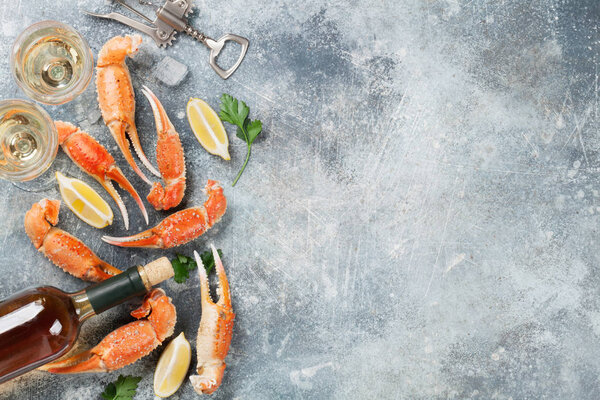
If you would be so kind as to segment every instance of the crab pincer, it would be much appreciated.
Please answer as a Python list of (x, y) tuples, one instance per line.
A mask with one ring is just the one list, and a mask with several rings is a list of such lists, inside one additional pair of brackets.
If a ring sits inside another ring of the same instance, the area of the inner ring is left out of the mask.
[(228, 352), (233, 332), (234, 314), (231, 301), (229, 285), (222, 262), (215, 247), (211, 245), (212, 252), (215, 262), (216, 271), (218, 278), (218, 292), (219, 300), (215, 303), (211, 298), (207, 274), (198, 253), (194, 252), (195, 259), (198, 266), (200, 282), (202, 314), (198, 330), (196, 345), (197, 359), (196, 374), (189, 377), (195, 391), (199, 394), (210, 394), (217, 390), (221, 383), (226, 366), (224, 360)]
[(221, 219), (226, 210), (227, 202), (221, 186), (215, 181), (209, 180), (205, 188), (208, 198), (202, 206), (185, 209), (177, 212), (171, 215), (166, 218), (156, 226), (138, 234), (126, 237), (115, 237), (103, 236), (102, 240), (110, 244), (122, 247), (170, 248), (184, 244), (200, 236)]
[(140, 209), (147, 225), (148, 223), (148, 216), (144, 205), (139, 195), (135, 189), (124, 175), (120, 168), (116, 164), (114, 159), (104, 146), (103, 146), (90, 135), (72, 124), (61, 121), (55, 121), (55, 125), (58, 133), (59, 142), (62, 148), (75, 164), (99, 182), (115, 201), (118, 206), (124, 221), (125, 228), (129, 229), (129, 222), (127, 210), (124, 203), (110, 180), (115, 181), (132, 196)]
[(149, 102), (153, 111), (158, 138), (156, 151), (158, 168), (166, 184), (164, 188), (160, 182), (155, 182), (147, 198), (151, 205), (157, 210), (165, 210), (178, 206), (183, 198), (186, 186), (185, 163), (183, 148), (178, 134), (168, 117), (162, 105), (158, 99), (148, 87), (144, 86), (142, 92)]
[(137, 53), (142, 40), (141, 36), (137, 35), (115, 36), (105, 43), (99, 52), (97, 66), (96, 83), (98, 95), (98, 100), (104, 121), (127, 161), (136, 173), (148, 184), (153, 184), (139, 168), (133, 158), (129, 145), (128, 138), (142, 163), (155, 175), (160, 177), (160, 173), (150, 163), (142, 149), (135, 123), (135, 97), (130, 75), (124, 59)]

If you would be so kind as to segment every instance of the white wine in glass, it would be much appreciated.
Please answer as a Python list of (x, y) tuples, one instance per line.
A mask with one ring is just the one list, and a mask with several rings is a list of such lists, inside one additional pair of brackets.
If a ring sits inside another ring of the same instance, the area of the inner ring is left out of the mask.
[(56, 21), (43, 21), (30, 26), (21, 33), (13, 45), (11, 56), (11, 68), (16, 81), (23, 91), (32, 99), (48, 104), (63, 104), (73, 99), (83, 91), (90, 83), (93, 70), (93, 57), (90, 49), (84, 38), (70, 26)]
[(58, 144), (58, 136), (53, 122), (47, 113), (39, 106), (31, 102), (19, 100), (6, 100), (0, 102), (0, 178), (17, 182), (31, 180), (39, 176), (49, 168), (57, 154)]

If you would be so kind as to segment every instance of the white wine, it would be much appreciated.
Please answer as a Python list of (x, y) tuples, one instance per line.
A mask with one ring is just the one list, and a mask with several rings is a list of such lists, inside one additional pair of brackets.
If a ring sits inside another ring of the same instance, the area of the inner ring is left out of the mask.
[(23, 65), (23, 72), (25, 83), (34, 88), (42, 92), (60, 92), (67, 88), (78, 79), (81, 74), (83, 65), (82, 59), (76, 47), (72, 46), (68, 41), (56, 36), (46, 36), (35, 43), (24, 56)]
[(41, 150), (47, 142), (39, 135), (38, 122), (33, 117), (24, 115), (19, 112), (0, 121), (0, 144), (3, 151), (4, 161), (8, 164), (15, 168), (25, 168), (29, 165), (33, 164), (40, 158)]
[(53, 123), (49, 116), (39, 107), (32, 103), (16, 100), (0, 101), (0, 176), (10, 180), (23, 181), (33, 179), (45, 171), (51, 164), (56, 154), (58, 143), (56, 131)]
[(61, 104), (71, 100), (84, 90), (91, 80), (93, 61), (90, 50), (86, 42), (78, 33), (68, 26), (54, 21), (43, 21), (26, 29), (17, 39), (13, 47), (11, 66), (16, 80), (20, 87), (33, 99), (49, 104)]

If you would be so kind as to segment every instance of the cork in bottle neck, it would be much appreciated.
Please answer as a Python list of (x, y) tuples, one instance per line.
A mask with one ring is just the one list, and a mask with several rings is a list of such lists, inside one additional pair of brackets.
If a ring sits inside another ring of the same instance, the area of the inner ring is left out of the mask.
[(162, 257), (149, 263), (144, 266), (139, 266), (138, 269), (139, 274), (141, 277), (145, 287), (149, 290), (154, 286), (174, 276), (174, 271), (170, 261), (166, 257)]

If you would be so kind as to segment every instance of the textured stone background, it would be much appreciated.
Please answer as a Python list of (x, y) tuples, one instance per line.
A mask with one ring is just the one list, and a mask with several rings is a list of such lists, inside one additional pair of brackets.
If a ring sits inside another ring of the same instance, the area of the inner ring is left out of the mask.
[[(224, 383), (214, 398), (225, 399), (447, 399), (596, 399), (600, 397), (600, 276), (597, 231), (600, 216), (598, 68), (600, 64), (599, 1), (527, 0), (288, 1), (233, 0), (226, 2), (198, 1), (192, 23), (214, 37), (229, 31), (249, 37), (252, 47), (238, 72), (225, 82), (208, 68), (205, 48), (183, 37), (170, 50), (159, 50), (147, 38), (140, 56), (129, 62), (138, 96), (138, 126), (146, 152), (154, 159), (155, 134), (149, 107), (138, 88), (147, 83), (163, 101), (185, 144), (189, 188), (184, 207), (205, 201), (200, 189), (209, 177), (225, 183), (230, 208), (221, 223), (204, 236), (178, 251), (204, 250), (211, 241), (223, 249), (237, 317)], [(24, 211), (42, 196), (57, 198), (56, 188), (44, 193), (26, 193), (2, 181), (0, 297), (30, 285), (51, 284), (72, 291), (85, 285), (60, 271), (35, 251), (22, 229)], [(244, 145), (230, 128), (232, 162), (207, 155), (191, 134), (183, 113), (188, 97), (202, 97), (215, 107), (222, 91), (247, 100), (253, 116), (263, 119), (266, 133), (256, 144), (248, 169), (236, 188), (229, 186), (244, 158)], [(42, 19), (57, 19), (72, 24), (86, 36), (95, 54), (107, 38), (130, 30), (118, 23), (84, 17), (77, 9), (110, 10), (109, 1), (4, 1), (0, 7), (3, 55), (24, 26)], [(144, 376), (136, 399), (152, 399), (152, 376), (159, 351), (113, 374), (55, 377), (36, 371), (0, 387), (1, 399), (96, 399), (106, 383), (123, 373)], [(101, 233), (80, 222), (67, 208), (62, 209), (60, 226), (80, 237), (105, 259), (122, 268), (175, 252), (117, 249), (99, 241)], [(112, 151), (134, 185), (145, 194), (146, 187), (124, 162), (105, 126), (88, 120), (86, 115), (97, 113), (93, 84), (82, 97), (64, 107), (47, 107), (52, 116), (80, 123)], [(196, 278), (186, 285), (164, 284), (178, 307), (177, 329), (193, 339), (200, 316)], [(89, 322), (82, 331), (81, 345), (91, 346), (112, 329), (131, 320), (125, 305)], [(149, 70), (166, 54), (186, 64), (191, 71), (181, 84), (171, 89), (149, 78)], [(24, 97), (11, 80), (6, 57), (0, 64), (1, 98)], [(132, 200), (125, 196), (133, 219), (131, 233), (144, 226)], [(173, 399), (197, 398), (187, 382)], [(62, 169), (101, 188), (65, 161)], [(124, 235), (119, 217), (105, 233)], [(166, 214), (151, 212), (151, 224)]]

